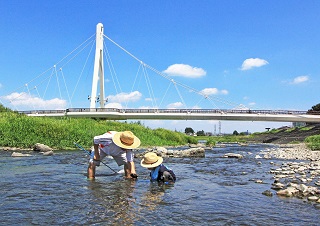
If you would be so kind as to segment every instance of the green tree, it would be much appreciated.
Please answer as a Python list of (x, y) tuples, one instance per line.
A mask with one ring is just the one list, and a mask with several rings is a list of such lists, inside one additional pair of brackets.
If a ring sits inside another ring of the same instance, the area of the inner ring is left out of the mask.
[(193, 135), (194, 131), (191, 127), (186, 127), (185, 130), (186, 135), (187, 134), (192, 133)]
[(7, 112), (12, 111), (10, 109), (5, 107), (1, 104), (0, 105), (0, 112)]
[(320, 111), (320, 103), (311, 107), (313, 108), (310, 110), (316, 111)]
[(197, 132), (197, 136), (205, 136), (205, 134), (203, 130)]
[(233, 133), (233, 135), (237, 136), (238, 135), (240, 134), (235, 130)]

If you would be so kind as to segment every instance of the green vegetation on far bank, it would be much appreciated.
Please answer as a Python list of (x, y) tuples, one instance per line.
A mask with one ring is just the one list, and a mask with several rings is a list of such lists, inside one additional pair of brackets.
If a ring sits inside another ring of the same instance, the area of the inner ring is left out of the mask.
[[(119, 131), (130, 130), (136, 134), (140, 139), (143, 147), (158, 146), (179, 146), (189, 144), (196, 144), (200, 140), (206, 140), (206, 144), (212, 146), (220, 142), (232, 142), (245, 143), (249, 140), (256, 140), (253, 138), (266, 134), (271, 134), (275, 135), (283, 131), (287, 134), (297, 131), (306, 132), (311, 130), (312, 126), (297, 128), (288, 128), (284, 131), (283, 129), (275, 129), (261, 133), (256, 133), (249, 135), (236, 135), (214, 136), (188, 136), (182, 133), (159, 128), (154, 130), (142, 126), (139, 122), (135, 123), (126, 123), (114, 121), (99, 120), (84, 118), (71, 118), (63, 117), (59, 118), (41, 117), (30, 117), (10, 111), (2, 111), (2, 113), (0, 108), (0, 146), (7, 147), (32, 148), (35, 143), (42, 143), (58, 150), (75, 149), (74, 142), (76, 142), (87, 148), (92, 147), (92, 140), (95, 135), (99, 135), (112, 130)], [(311, 150), (320, 150), (320, 135), (314, 135), (306, 138), (304, 141)]]
[(305, 139), (305, 142), (308, 148), (310, 148), (312, 150), (320, 150), (320, 135), (312, 135), (314, 136), (310, 136)]
[(198, 141), (201, 140), (206, 140), (206, 145), (213, 146), (217, 145), (215, 144), (218, 143), (224, 142), (227, 143), (244, 143), (247, 141), (248, 137), (249, 136), (243, 135), (236, 135), (238, 136), (232, 135), (225, 135), (223, 136), (199, 136), (195, 137)]
[(184, 145), (190, 143), (197, 144), (197, 140), (193, 137), (188, 136), (183, 133), (175, 132), (164, 129), (157, 129), (153, 130), (145, 127), (137, 123), (122, 123), (114, 121), (98, 120), (83, 118), (60, 118), (38, 117), (31, 117), (11, 112), (0, 112), (0, 146), (27, 148), (31, 148), (35, 143), (43, 143), (55, 149), (75, 149), (74, 141), (87, 148), (92, 146), (92, 140), (94, 136), (102, 134), (108, 131), (121, 131), (130, 130), (137, 136), (140, 138), (142, 146), (146, 147), (151, 146), (173, 146)]

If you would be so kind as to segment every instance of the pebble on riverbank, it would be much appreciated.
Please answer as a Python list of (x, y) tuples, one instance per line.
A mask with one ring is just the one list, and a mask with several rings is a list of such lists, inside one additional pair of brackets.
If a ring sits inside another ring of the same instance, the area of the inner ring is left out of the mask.
[(172, 157), (176, 158), (191, 157), (205, 157), (205, 150), (203, 147), (199, 147), (191, 148), (183, 150), (170, 150), (163, 147), (152, 147), (154, 148), (150, 148), (146, 149), (146, 151), (139, 153), (135, 153), (135, 157), (137, 158), (141, 158), (148, 152), (153, 152), (162, 157)]
[[(276, 168), (271, 168), (270, 173), (274, 175), (275, 180), (270, 189), (277, 190), (276, 194), (283, 197), (295, 197), (307, 200), (313, 202), (318, 202), (320, 199), (320, 191), (318, 186), (320, 185), (319, 176), (320, 178), (320, 151), (312, 151), (306, 148), (305, 144), (290, 144), (286, 145), (282, 145), (277, 148), (272, 148), (261, 152), (265, 159), (277, 158), (278, 159), (288, 160), (287, 162), (283, 162), (280, 167)], [(295, 160), (302, 160), (298, 161)]]

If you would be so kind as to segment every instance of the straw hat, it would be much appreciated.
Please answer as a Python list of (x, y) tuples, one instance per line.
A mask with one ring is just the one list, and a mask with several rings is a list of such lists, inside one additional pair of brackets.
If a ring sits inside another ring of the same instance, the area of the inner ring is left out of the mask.
[(140, 143), (140, 139), (134, 135), (131, 131), (125, 131), (123, 132), (119, 132), (115, 133), (113, 137), (112, 138), (113, 142), (118, 146), (125, 149), (133, 149), (139, 147), (141, 142)]
[(158, 154), (151, 152), (149, 152), (145, 154), (143, 159), (141, 161), (141, 166), (144, 167), (149, 168), (153, 168), (158, 166), (163, 162), (163, 158), (159, 156), (156, 155)]

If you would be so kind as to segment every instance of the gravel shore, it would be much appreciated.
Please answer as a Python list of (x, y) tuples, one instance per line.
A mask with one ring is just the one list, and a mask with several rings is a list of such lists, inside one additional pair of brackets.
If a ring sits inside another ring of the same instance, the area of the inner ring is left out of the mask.
[(283, 144), (276, 148), (272, 148), (260, 153), (264, 154), (264, 158), (272, 158), (285, 159), (290, 160), (288, 159), (297, 160), (302, 160), (319, 161), (320, 159), (320, 151), (312, 151), (306, 147), (307, 146), (303, 143), (299, 143), (301, 144)]
[[(320, 209), (320, 151), (312, 151), (305, 146), (302, 142), (301, 144), (291, 144), (281, 145), (275, 148), (271, 148), (260, 152), (264, 159), (279, 159), (284, 161), (279, 165), (271, 162), (272, 166), (269, 173), (273, 175), (274, 181), (270, 188), (276, 191), (277, 196), (288, 197), (295, 197), (314, 203), (315, 208)], [(268, 196), (272, 196), (272, 192), (268, 190), (262, 193)]]

